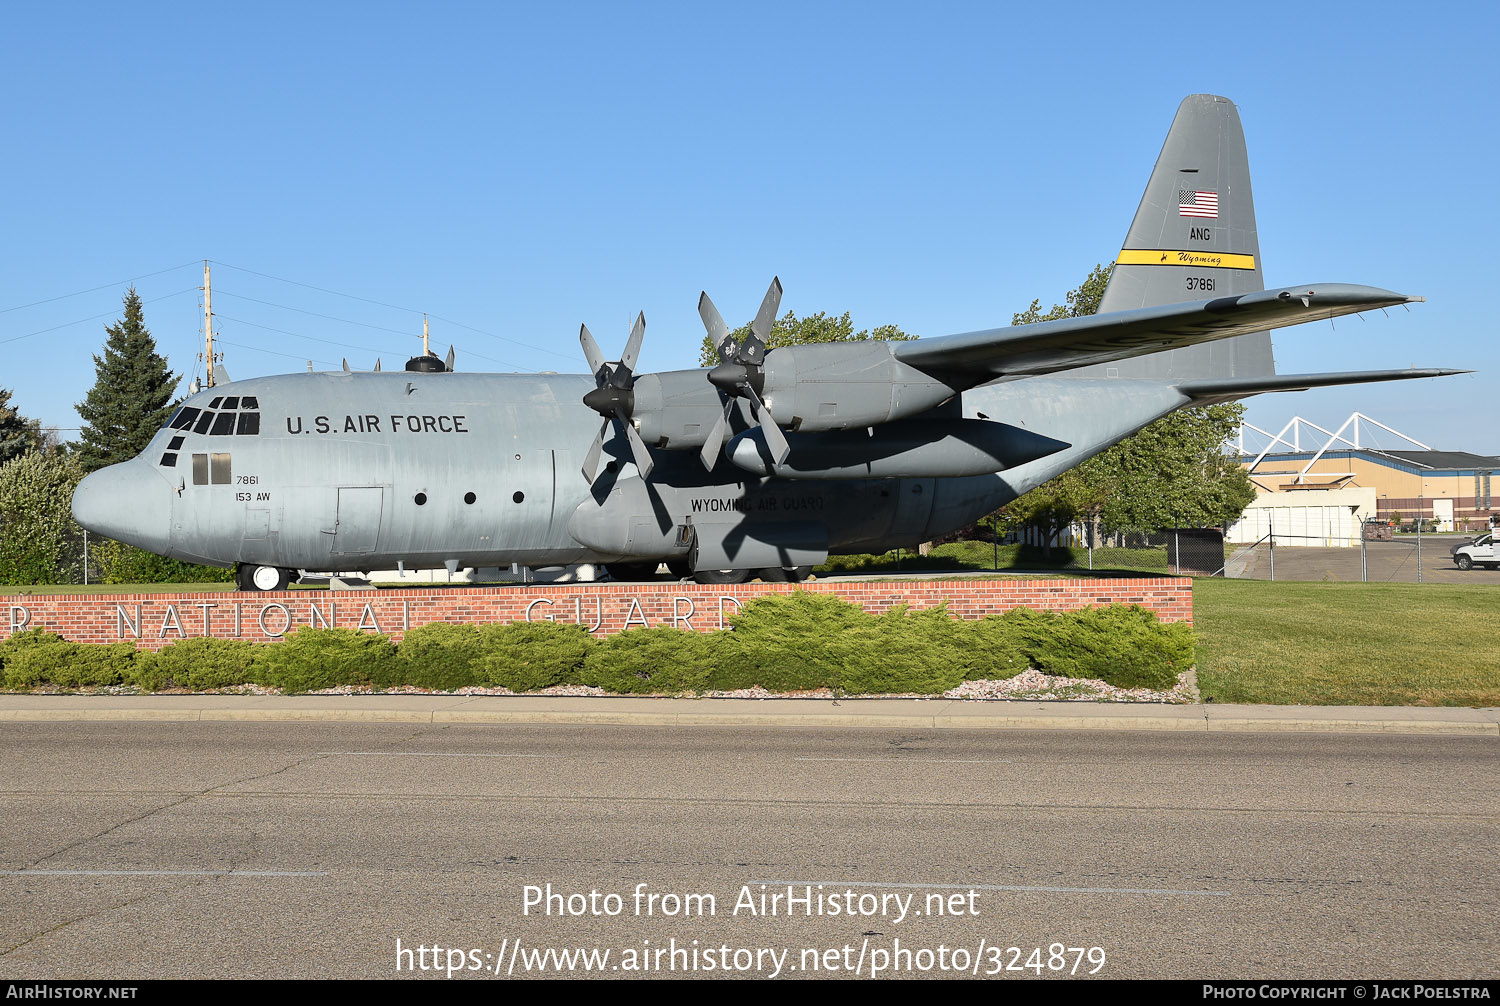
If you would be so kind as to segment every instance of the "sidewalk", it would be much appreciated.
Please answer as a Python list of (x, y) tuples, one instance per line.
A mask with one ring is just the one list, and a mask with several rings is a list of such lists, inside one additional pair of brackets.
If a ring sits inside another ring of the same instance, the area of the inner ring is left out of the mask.
[(23, 722), (259, 722), (620, 725), (749, 727), (877, 727), (931, 729), (1019, 729), (1446, 734), (1500, 737), (1500, 709), (1327, 706), (1177, 705), (882, 699), (800, 700), (607, 698), (583, 697), (411, 695), (363, 696), (242, 696), (220, 695), (136, 696), (0, 695), (0, 724)]

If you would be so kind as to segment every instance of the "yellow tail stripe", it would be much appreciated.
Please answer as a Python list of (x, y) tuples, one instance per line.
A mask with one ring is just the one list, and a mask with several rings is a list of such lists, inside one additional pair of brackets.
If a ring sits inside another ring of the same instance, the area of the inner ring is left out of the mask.
[(1123, 249), (1115, 261), (1120, 265), (1162, 265), (1252, 270), (1256, 268), (1254, 255), (1198, 250)]

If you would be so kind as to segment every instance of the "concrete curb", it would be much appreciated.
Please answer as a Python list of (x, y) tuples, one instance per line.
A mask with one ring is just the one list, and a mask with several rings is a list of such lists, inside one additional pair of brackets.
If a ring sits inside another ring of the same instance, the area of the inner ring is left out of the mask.
[(83, 696), (0, 696), (0, 723), (117, 722), (383, 723), (451, 725), (618, 725), (685, 727), (848, 727), (914, 729), (1057, 730), (1423, 734), (1500, 737), (1500, 710), (1469, 708), (1204, 705), (1173, 706), (1078, 703), (879, 699), (811, 700), (666, 699), (461, 696), (220, 696), (117, 697)]

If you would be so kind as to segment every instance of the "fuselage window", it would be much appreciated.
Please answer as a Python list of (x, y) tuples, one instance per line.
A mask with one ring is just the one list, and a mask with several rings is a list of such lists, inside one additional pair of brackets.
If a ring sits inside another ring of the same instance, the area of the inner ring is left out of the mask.
[(185, 429), (190, 427), (199, 414), (199, 410), (191, 407), (184, 407), (177, 412), (169, 423), (170, 428), (178, 430)]
[(260, 428), (260, 416), (258, 412), (243, 412), (239, 413), (237, 435), (258, 435)]
[(215, 419), (212, 428), (212, 435), (228, 435), (233, 433), (235, 421), (235, 413), (219, 413)]
[(211, 469), (211, 483), (215, 485), (226, 485), (232, 483), (231, 470), (231, 455), (227, 453), (214, 453), (210, 455)]
[(176, 436), (171, 438), (167, 449), (171, 451), (177, 451), (183, 446), (185, 439), (183, 436)]
[(177, 459), (177, 453), (168, 452), (163, 454), (160, 461), (160, 466), (169, 467), (175, 467)]
[(194, 429), (195, 433), (203, 434), (207, 432), (214, 419), (214, 413), (210, 412), (205, 412), (199, 417)]
[(193, 469), (193, 484), (198, 485), (207, 485), (209, 481), (209, 459), (207, 454), (197, 453), (192, 455)]
[(239, 406), (240, 399), (236, 396), (232, 396), (225, 399), (223, 409), (231, 411), (236, 410)]

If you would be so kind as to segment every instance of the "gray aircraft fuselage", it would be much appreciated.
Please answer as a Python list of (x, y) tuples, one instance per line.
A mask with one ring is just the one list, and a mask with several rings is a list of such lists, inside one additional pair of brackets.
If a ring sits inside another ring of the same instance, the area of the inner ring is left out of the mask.
[[(962, 395), (962, 413), (1043, 429), (1072, 445), (1055, 454), (997, 474), (958, 478), (789, 479), (756, 477), (722, 460), (711, 474), (700, 468), (695, 452), (658, 451), (648, 497), (621, 436), (606, 441), (608, 467), (591, 488), (578, 465), (600, 425), (598, 416), (580, 401), (594, 385), (592, 376), (382, 372), (330, 372), (260, 378), (218, 385), (188, 398), (182, 408), (200, 411), (184, 429), (163, 428), (140, 457), (86, 481), (75, 499), (75, 513), (95, 531), (177, 559), (223, 566), (245, 563), (314, 571), (526, 565), (536, 567), (687, 555), (682, 528), (712, 524), (769, 528), (815, 524), (826, 528), (827, 552), (859, 552), (914, 544), (956, 530), (1187, 401), (1175, 388), (1162, 382), (1036, 378), (973, 389)], [(227, 432), (247, 425), (240, 416), (258, 414), (258, 433)], [(213, 401), (234, 420), (203, 421)], [(256, 407), (229, 412), (224, 403), (249, 398)]]

